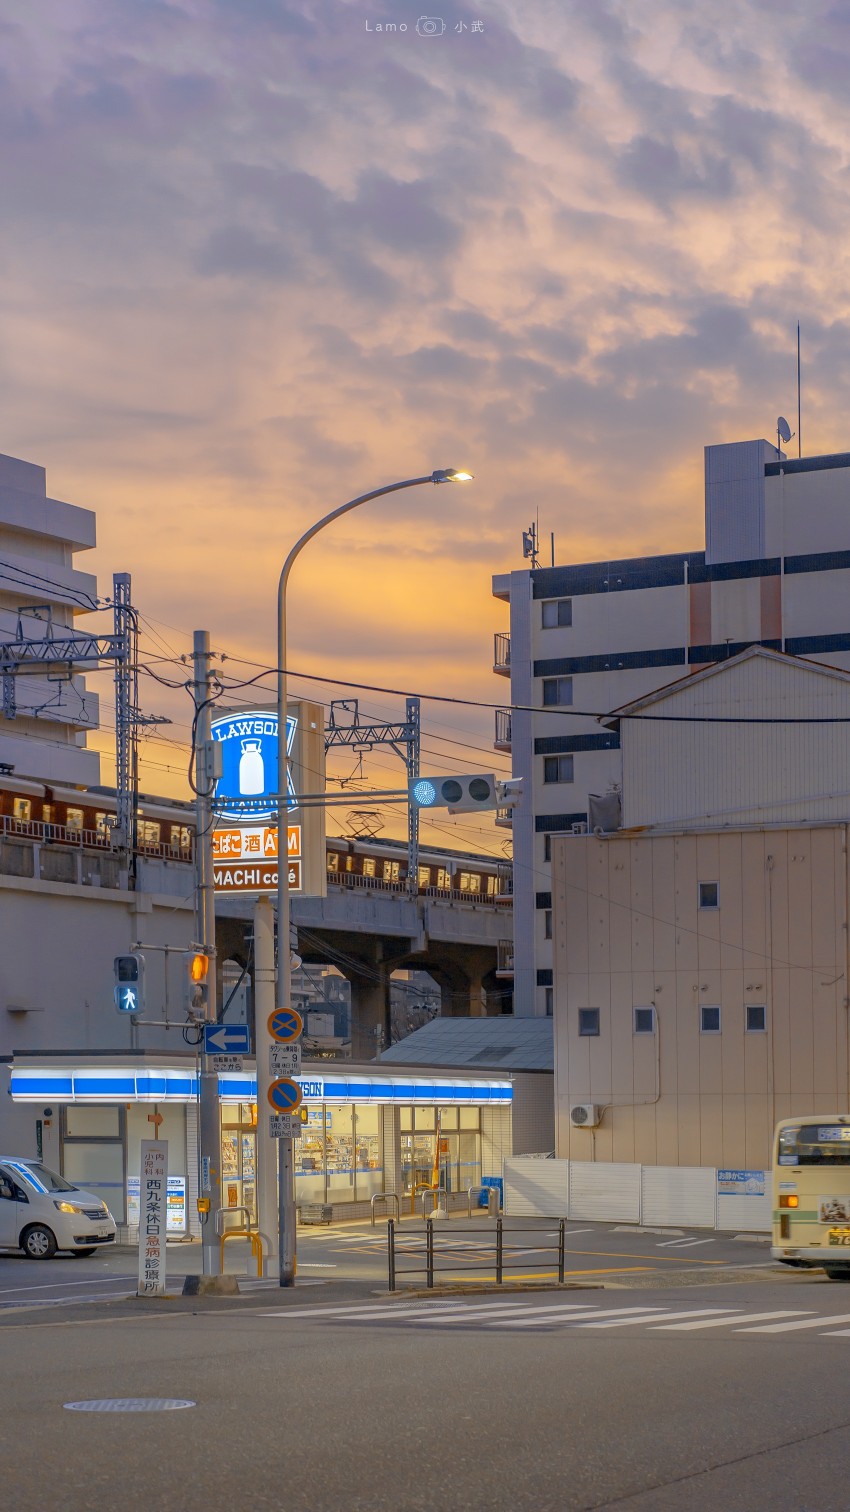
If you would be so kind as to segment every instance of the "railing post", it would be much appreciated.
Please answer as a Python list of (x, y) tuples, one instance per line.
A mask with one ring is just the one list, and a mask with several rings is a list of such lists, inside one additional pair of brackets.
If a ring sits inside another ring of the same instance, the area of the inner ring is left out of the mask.
[(387, 1219), (388, 1239), (388, 1290), (394, 1293), (396, 1280), (395, 1271), (395, 1226), (393, 1218)]
[(434, 1253), (433, 1230), (433, 1219), (429, 1217), (426, 1221), (426, 1287), (431, 1290), (434, 1285)]
[(496, 1248), (496, 1283), (501, 1285), (503, 1281), (503, 1221), (500, 1215), (497, 1219)]
[(558, 1264), (558, 1280), (560, 1284), (564, 1284), (565, 1262), (565, 1219), (561, 1218), (559, 1225)]

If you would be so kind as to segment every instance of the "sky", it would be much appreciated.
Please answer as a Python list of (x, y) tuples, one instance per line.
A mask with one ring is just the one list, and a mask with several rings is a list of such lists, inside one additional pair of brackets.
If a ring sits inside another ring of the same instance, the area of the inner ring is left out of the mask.
[[(806, 0), (545, 0), (447, 5), (424, 26), (416, 4), (291, 0), (0, 0), (1, 451), (47, 465), (49, 493), (98, 511), (98, 550), (78, 559), (108, 594), (113, 570), (131, 571), (146, 660), (176, 681), (194, 627), (208, 628), (231, 676), (274, 665), (276, 575), (297, 535), (339, 503), (380, 485), (448, 466), (469, 468), (474, 483), (413, 489), (355, 511), (308, 546), (291, 579), (289, 666), (304, 675), (498, 703), (509, 688), (492, 674), (492, 632), (507, 628), (506, 607), (491, 598), (491, 575), (522, 566), (521, 531), (535, 518), (560, 563), (703, 547), (702, 446), (772, 434), (780, 411), (796, 425), (796, 320), (803, 326), (803, 451), (846, 450), (850, 372), (848, 262), (850, 6)], [(507, 772), (508, 758), (492, 753), (493, 711), (426, 704), (424, 770)], [(144, 739), (145, 789), (184, 795), (189, 699), (143, 676), (143, 707), (173, 720)], [(443, 824), (432, 839), (500, 852), (505, 835), (482, 820)], [(385, 751), (364, 760), (364, 783), (400, 784), (402, 767)], [(361, 693), (364, 714), (398, 718), (401, 697)], [(326, 700), (352, 690), (295, 679), (294, 690)], [(350, 758), (331, 770), (354, 775)]]

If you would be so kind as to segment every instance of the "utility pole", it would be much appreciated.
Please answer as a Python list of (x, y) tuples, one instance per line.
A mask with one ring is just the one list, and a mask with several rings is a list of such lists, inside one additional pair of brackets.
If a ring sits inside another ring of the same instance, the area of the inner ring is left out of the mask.
[[(196, 914), (196, 946), (211, 960), (208, 980), (207, 1019), (216, 1022), (215, 928), (212, 846), (212, 795), (215, 782), (211, 732), (212, 681), (210, 671), (210, 637), (207, 631), (195, 631), (193, 645), (193, 696), (195, 709), (194, 782), (196, 797), (195, 878)], [(212, 1057), (200, 1053), (200, 1122), (199, 1137), (202, 1178), (201, 1200), (210, 1204), (201, 1214), (202, 1232), (203, 1273), (205, 1277), (220, 1275), (220, 1243), (217, 1231), (217, 1215), (221, 1206), (221, 1149), (218, 1077)]]
[(273, 1042), (267, 1023), (275, 1008), (275, 982), (274, 913), (270, 897), (260, 896), (254, 906), (254, 973), (255, 1041), (257, 1076), (257, 1178), (256, 1193), (258, 1224), (263, 1247), (263, 1272), (266, 1277), (275, 1277), (279, 1274), (278, 1201), (278, 1141), (270, 1136), (268, 1091), (272, 1078), (270, 1072), (270, 1048)]

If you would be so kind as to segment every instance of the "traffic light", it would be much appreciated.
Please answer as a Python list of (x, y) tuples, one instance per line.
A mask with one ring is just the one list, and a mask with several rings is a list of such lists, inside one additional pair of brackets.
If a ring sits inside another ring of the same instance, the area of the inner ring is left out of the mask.
[(184, 986), (185, 1006), (188, 1014), (193, 1017), (203, 1019), (208, 1016), (210, 986), (209, 981), (210, 957), (201, 951), (191, 951), (184, 954)]
[(115, 956), (113, 966), (116, 985), (113, 992), (115, 1007), (119, 1013), (130, 1015), (140, 1015), (144, 1009), (144, 958), (140, 953)]
[(409, 797), (411, 806), (420, 809), (444, 808), (452, 812), (469, 812), (479, 810), (493, 810), (500, 806), (497, 781), (493, 775), (468, 774), (460, 776), (417, 777), (409, 782)]

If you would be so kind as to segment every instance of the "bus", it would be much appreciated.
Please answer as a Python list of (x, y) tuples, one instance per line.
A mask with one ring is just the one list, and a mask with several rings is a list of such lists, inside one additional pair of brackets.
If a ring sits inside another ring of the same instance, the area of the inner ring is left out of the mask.
[(823, 1267), (829, 1279), (850, 1281), (850, 1114), (826, 1114), (800, 1116), (780, 1120), (775, 1131), (773, 1153), (772, 1258), (798, 1268)]

